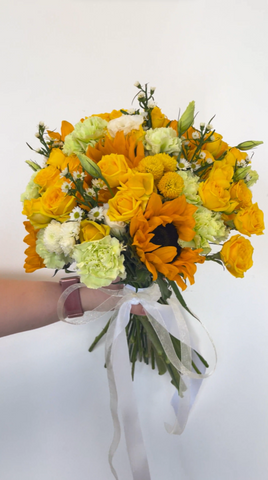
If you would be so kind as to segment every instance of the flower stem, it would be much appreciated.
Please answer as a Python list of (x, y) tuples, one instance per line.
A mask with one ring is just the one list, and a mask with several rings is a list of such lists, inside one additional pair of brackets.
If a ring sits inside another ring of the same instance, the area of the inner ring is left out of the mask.
[(100, 333), (95, 339), (89, 348), (88, 352), (92, 352), (95, 347), (97, 344), (105, 334), (107, 331), (109, 327), (110, 323), (110, 318), (109, 320), (103, 329)]

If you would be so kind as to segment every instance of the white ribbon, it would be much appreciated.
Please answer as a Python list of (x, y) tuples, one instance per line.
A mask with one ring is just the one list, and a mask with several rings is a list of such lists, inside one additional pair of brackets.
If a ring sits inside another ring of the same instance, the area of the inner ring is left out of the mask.
[[(62, 293), (58, 303), (58, 315), (60, 320), (75, 324), (87, 323), (110, 311), (111, 316), (106, 338), (105, 357), (110, 393), (110, 405), (114, 428), (114, 435), (109, 453), (109, 462), (114, 477), (118, 480), (117, 474), (113, 466), (113, 457), (118, 447), (121, 436), (121, 426), (118, 411), (120, 409), (133, 480), (151, 480), (146, 452), (142, 435), (130, 372), (130, 362), (126, 334), (125, 330), (130, 318), (131, 306), (141, 304), (149, 321), (162, 345), (168, 359), (173, 366), (183, 377), (184, 389), (181, 385), (179, 393), (176, 391), (171, 402), (176, 416), (176, 421), (173, 427), (165, 423), (166, 430), (173, 434), (181, 434), (184, 429), (191, 409), (203, 379), (211, 375), (215, 369), (217, 358), (215, 346), (209, 334), (198, 318), (196, 318), (208, 336), (215, 358), (214, 366), (205, 373), (203, 364), (199, 361), (198, 354), (193, 359), (202, 373), (198, 374), (192, 370), (192, 351), (194, 347), (191, 338), (188, 326), (180, 310), (178, 301), (174, 299), (168, 299), (168, 305), (162, 305), (157, 302), (161, 295), (158, 285), (155, 283), (145, 289), (140, 289), (136, 292), (134, 288), (128, 285), (119, 290), (100, 289), (111, 296), (94, 310), (84, 313), (83, 317), (69, 318), (64, 318), (64, 304), (67, 297), (76, 289), (86, 286), (82, 284), (73, 284)], [(169, 334), (181, 341), (181, 361), (177, 356)]]

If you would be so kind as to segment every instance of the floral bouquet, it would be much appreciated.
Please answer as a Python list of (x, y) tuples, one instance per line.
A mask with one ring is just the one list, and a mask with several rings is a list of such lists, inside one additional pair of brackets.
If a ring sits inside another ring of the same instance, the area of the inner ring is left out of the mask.
[[(210, 260), (224, 266), (233, 276), (241, 278), (252, 265), (253, 246), (245, 236), (261, 235), (264, 229), (263, 214), (257, 204), (252, 202), (251, 186), (258, 180), (258, 173), (251, 168), (251, 159), (247, 152), (263, 142), (246, 141), (234, 146), (228, 145), (214, 129), (210, 121), (194, 127), (195, 103), (191, 102), (178, 120), (169, 120), (154, 101), (154, 88), (136, 82), (138, 108), (114, 110), (110, 113), (96, 114), (82, 119), (74, 126), (66, 121), (62, 122), (60, 134), (50, 130), (40, 121), (36, 136), (42, 145), (38, 150), (30, 148), (41, 155), (41, 164), (34, 161), (27, 161), (34, 172), (21, 199), (23, 203), (23, 213), (28, 219), (24, 224), (28, 234), (24, 240), (27, 244), (25, 267), (26, 272), (32, 272), (43, 267), (77, 272), (85, 286), (95, 289), (109, 286), (113, 281), (125, 288), (118, 302), (121, 309), (124, 296), (142, 304), (146, 315), (139, 316), (131, 314), (129, 306), (123, 330), (127, 342), (133, 377), (136, 359), (157, 368), (160, 374), (168, 372), (180, 398), (186, 393), (185, 372), (194, 378), (203, 378), (208, 364), (203, 357), (175, 327), (168, 327), (168, 318), (164, 321), (166, 309), (171, 307), (175, 325), (178, 310), (173, 298), (189, 311), (181, 293), (187, 286), (187, 282), (193, 284), (197, 265)], [(111, 328), (115, 315), (110, 320), (89, 349), (92, 350), (101, 337)], [(142, 296), (152, 287), (156, 287), (151, 300)]]

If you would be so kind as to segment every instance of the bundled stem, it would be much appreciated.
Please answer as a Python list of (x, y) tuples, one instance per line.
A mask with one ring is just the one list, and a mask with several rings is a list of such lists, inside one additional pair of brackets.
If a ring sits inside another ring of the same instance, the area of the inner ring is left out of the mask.
[[(136, 360), (143, 361), (147, 364), (151, 364), (152, 370), (157, 367), (159, 375), (163, 375), (164, 373), (168, 372), (171, 378), (171, 382), (178, 391), (179, 395), (183, 397), (183, 392), (187, 389), (183, 381), (181, 373), (173, 366), (167, 356), (160, 340), (152, 325), (148, 320), (146, 316), (140, 316), (131, 314), (129, 322), (126, 327), (126, 334), (129, 351), (129, 358), (132, 365), (131, 369), (132, 379), (134, 379)], [(170, 295), (170, 290), (168, 290), (167, 282), (161, 277), (159, 284), (161, 290), (162, 296), (158, 303), (166, 304), (167, 300)], [(175, 282), (170, 281), (169, 284), (181, 304), (189, 313), (193, 315), (184, 300)], [(178, 359), (182, 361), (182, 345), (181, 341), (170, 334), (171, 341)], [(111, 318), (90, 346), (89, 351), (92, 352), (95, 347), (108, 330), (111, 320)], [(210, 367), (205, 359), (197, 352), (193, 350), (206, 368)], [(199, 369), (192, 359), (192, 368), (196, 373), (201, 374)]]

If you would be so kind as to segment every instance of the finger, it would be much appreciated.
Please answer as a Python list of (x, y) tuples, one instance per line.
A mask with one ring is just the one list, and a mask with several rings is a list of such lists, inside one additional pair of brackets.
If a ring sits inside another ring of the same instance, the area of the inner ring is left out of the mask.
[(141, 304), (137, 304), (139, 305), (132, 305), (131, 312), (133, 314), (144, 316), (146, 316), (146, 314)]

